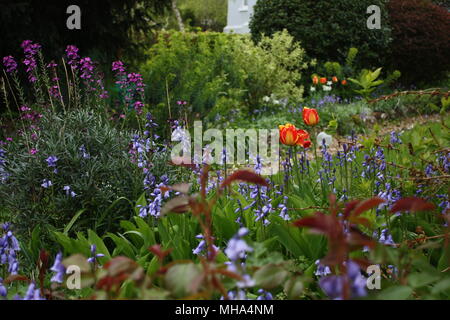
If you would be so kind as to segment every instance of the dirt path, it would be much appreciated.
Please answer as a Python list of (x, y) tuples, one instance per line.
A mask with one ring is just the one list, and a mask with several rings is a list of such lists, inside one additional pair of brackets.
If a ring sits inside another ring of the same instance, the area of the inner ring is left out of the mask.
[[(394, 121), (378, 121), (377, 123), (380, 127), (379, 131), (379, 135), (382, 136), (390, 135), (392, 131), (400, 132), (400, 131), (412, 129), (415, 125), (422, 124), (430, 122), (439, 122), (442, 116), (439, 114), (429, 115), (417, 116), (406, 118), (393, 122)], [(330, 153), (335, 154), (337, 151), (342, 149), (341, 145), (347, 141), (348, 141), (347, 137), (339, 136), (333, 136), (333, 140), (331, 145), (329, 149)], [(373, 130), (373, 126), (369, 130)]]

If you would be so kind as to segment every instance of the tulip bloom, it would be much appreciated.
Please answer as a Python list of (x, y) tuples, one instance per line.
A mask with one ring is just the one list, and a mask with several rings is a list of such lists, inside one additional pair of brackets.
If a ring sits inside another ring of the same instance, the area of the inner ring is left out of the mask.
[(317, 76), (314, 76), (312, 80), (314, 85), (317, 85), (319, 82), (319, 80)]
[(316, 109), (312, 109), (305, 107), (304, 107), (302, 112), (304, 123), (309, 126), (313, 126), (317, 125), (320, 119), (318, 113)]
[(341, 84), (345, 86), (346, 84), (347, 86), (347, 80), (343, 79), (345, 80), (342, 80)]
[(333, 82), (336, 83), (338, 82), (338, 79), (335, 75), (332, 79)]
[(285, 145), (294, 146), (298, 145), (307, 148), (312, 144), (309, 140), (309, 134), (305, 130), (297, 129), (294, 124), (289, 124), (279, 126), (280, 134), (280, 142)]
[(322, 84), (326, 84), (327, 82), (327, 78), (323, 77), (321, 78), (320, 79), (320, 83)]

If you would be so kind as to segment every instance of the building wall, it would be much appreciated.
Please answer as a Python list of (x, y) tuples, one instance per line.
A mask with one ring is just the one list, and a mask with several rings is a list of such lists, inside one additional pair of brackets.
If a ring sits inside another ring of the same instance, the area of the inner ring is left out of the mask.
[(250, 33), (249, 24), (250, 18), (253, 13), (253, 7), (256, 3), (257, 0), (228, 0), (228, 5), (227, 26), (225, 27), (224, 32), (231, 33)]

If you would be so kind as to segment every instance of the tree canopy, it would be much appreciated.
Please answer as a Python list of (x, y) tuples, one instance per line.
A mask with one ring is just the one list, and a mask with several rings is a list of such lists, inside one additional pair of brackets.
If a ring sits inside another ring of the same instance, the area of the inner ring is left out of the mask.
[[(20, 43), (24, 40), (29, 39), (41, 43), (47, 57), (58, 57), (67, 44), (77, 45), (83, 51), (94, 51), (110, 55), (118, 55), (126, 48), (128, 52), (133, 52), (133, 48), (137, 49), (143, 41), (149, 42), (148, 38), (152, 29), (157, 26), (156, 17), (164, 12), (170, 5), (170, 1), (162, 0), (48, 0), (44, 2), (31, 0), (2, 0), (0, 4), (0, 33), (2, 37), (0, 44), (0, 56), (11, 55), (17, 55), (20, 50)], [(81, 30), (69, 30), (65, 24), (70, 14), (65, 12), (70, 5), (78, 5), (81, 10)]]

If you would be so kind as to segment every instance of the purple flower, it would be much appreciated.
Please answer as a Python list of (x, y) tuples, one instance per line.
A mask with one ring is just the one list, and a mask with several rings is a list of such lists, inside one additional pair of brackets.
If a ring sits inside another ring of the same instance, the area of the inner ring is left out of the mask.
[(433, 165), (429, 164), (428, 164), (425, 169), (425, 173), (427, 177), (430, 177), (434, 175), (435, 173), (435, 171), (433, 169)]
[(260, 294), (257, 298), (256, 300), (273, 300), (273, 297), (271, 293), (262, 289), (259, 289), (258, 292)]
[(206, 241), (204, 239), (203, 234), (202, 236), (201, 234), (196, 236), (197, 239), (201, 239), (200, 243), (198, 245), (195, 249), (192, 250), (194, 255), (199, 255), (205, 250), (207, 246), (206, 245)]
[(68, 45), (66, 48), (66, 53), (68, 60), (68, 64), (75, 68), (78, 63), (78, 59), (81, 57), (78, 54), (79, 49), (75, 46), (71, 45)]
[(3, 63), (6, 69), (7, 74), (8, 73), (11, 73), (17, 70), (17, 63), (13, 57), (11, 56), (7, 56), (3, 58)]
[(3, 284), (3, 278), (0, 277), (0, 296), (6, 297), (7, 293), (7, 289), (6, 288)]
[(17, 257), (16, 252), (20, 251), (20, 247), (18, 241), (10, 229), (10, 223), (6, 223), (1, 226), (5, 234), (0, 238), (0, 265), (8, 265), (8, 272), (13, 275), (17, 274), (19, 267), (19, 263)]
[(55, 156), (49, 156), (46, 160), (46, 161), (48, 165), (48, 167), (56, 167), (56, 163), (59, 159)]
[(112, 71), (118, 71), (116, 72), (120, 75), (124, 75), (125, 73), (125, 69), (124, 65), (122, 61), (116, 61), (112, 63)]
[(36, 43), (32, 43), (32, 41), (30, 40), (26, 40), (22, 42), (21, 46), (23, 49), (25, 54), (25, 58), (22, 62), (27, 66), (26, 73), (27, 71), (29, 81), (33, 83), (37, 81), (37, 79), (35, 76), (35, 70), (37, 66), (37, 61), (36, 63), (35, 55), (37, 54), (41, 47), (40, 45)]
[(52, 182), (50, 180), (46, 179), (44, 179), (41, 185), (43, 188), (50, 188), (48, 187), (52, 186)]
[(56, 257), (53, 265), (50, 270), (56, 273), (51, 279), (51, 282), (60, 283), (60, 284), (63, 283), (64, 277), (66, 270), (65, 266), (62, 263), (62, 254), (63, 253), (59, 252)]
[[(366, 284), (366, 279), (362, 276), (359, 265), (350, 259), (347, 263), (347, 276), (350, 283), (350, 292), (351, 298), (357, 298), (362, 297), (367, 295)], [(345, 277), (341, 275), (333, 275), (322, 277), (319, 281), (319, 285), (324, 292), (332, 299), (338, 300), (343, 299), (343, 293)]]
[(90, 154), (87, 151), (85, 146), (83, 144), (79, 149), (79, 150), (81, 154), (84, 159), (88, 159), (90, 158)]
[(245, 228), (240, 228), (237, 234), (231, 239), (229, 241), (225, 250), (225, 253), (230, 260), (234, 262), (245, 258), (247, 252), (252, 252), (253, 250), (242, 238), (246, 235), (248, 234), (249, 230)]
[(330, 274), (331, 274), (331, 268), (330, 270), (329, 266), (323, 265), (320, 263), (320, 260), (316, 260), (315, 264), (317, 265), (317, 269), (316, 270), (315, 275), (321, 277), (326, 276)]
[(81, 73), (80, 78), (87, 80), (91, 79), (93, 76), (93, 74), (94, 66), (92, 61), (91, 58), (87, 57), (80, 59), (79, 65)]
[(98, 262), (98, 258), (104, 257), (106, 255), (99, 253), (97, 255), (96, 250), (96, 245), (94, 244), (90, 246), (91, 257), (86, 260), (90, 263), (94, 263)]
[(399, 136), (399, 134), (394, 131), (392, 131), (390, 135), (390, 143), (393, 144), (401, 144), (402, 142)]
[(70, 186), (68, 185), (67, 185), (63, 187), (63, 190), (66, 191), (66, 195), (69, 196), (71, 196), (73, 199), (76, 195), (77, 194), (73, 191), (72, 191)]
[[(23, 300), (46, 300), (40, 295), (40, 291), (39, 289), (35, 287), (35, 283), (33, 281), (29, 286), (25, 295), (23, 298)], [(16, 298), (20, 299), (22, 298), (18, 297)]]
[(343, 280), (344, 280), (341, 276), (333, 275), (331, 276), (324, 277), (319, 280), (319, 284), (320, 288), (324, 291), (327, 296), (332, 299), (342, 299), (343, 284)]

